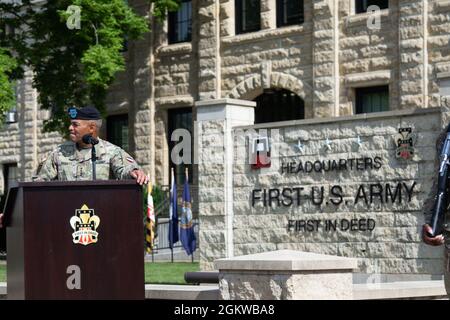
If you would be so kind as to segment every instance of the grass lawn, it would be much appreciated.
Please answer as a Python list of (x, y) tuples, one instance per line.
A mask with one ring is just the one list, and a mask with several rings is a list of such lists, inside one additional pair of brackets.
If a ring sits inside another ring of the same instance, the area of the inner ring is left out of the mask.
[[(153, 263), (145, 263), (145, 283), (154, 284), (187, 284), (184, 280), (184, 273), (191, 271), (199, 271), (199, 263), (197, 262), (193, 263), (189, 262), (177, 262), (173, 263), (167, 262), (157, 262)], [(6, 265), (0, 264), (0, 282), (6, 282)]]
[(187, 284), (184, 279), (184, 272), (199, 271), (199, 262), (177, 262), (173, 263), (167, 262), (156, 262), (154, 263), (145, 263), (145, 283), (154, 284)]
[(2, 264), (0, 264), (0, 282), (6, 282), (6, 265)]

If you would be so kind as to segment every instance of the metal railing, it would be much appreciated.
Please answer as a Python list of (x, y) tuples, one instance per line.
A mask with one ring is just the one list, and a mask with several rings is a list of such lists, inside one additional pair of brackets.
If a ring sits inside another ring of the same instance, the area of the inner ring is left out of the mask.
[[(174, 243), (172, 248), (170, 248), (169, 234), (169, 230), (170, 222), (168, 218), (161, 218), (157, 219), (156, 228), (156, 235), (154, 241), (154, 245), (153, 249), (151, 253), (152, 258), (152, 262), (154, 262), (155, 254), (158, 254), (160, 250), (170, 249), (171, 255), (171, 262), (174, 262), (174, 254), (173, 256), (174, 249), (181, 248), (183, 247), (181, 241), (181, 235), (180, 220), (178, 226), (178, 233), (180, 236), (180, 240)], [(193, 219), (193, 224), (194, 232), (196, 240), (196, 251), (198, 248), (198, 242), (199, 228), (198, 219)], [(191, 261), (194, 262), (194, 252), (191, 256)]]
[[(173, 248), (170, 248), (169, 237), (169, 227), (170, 223), (169, 221), (170, 199), (170, 187), (165, 185), (159, 187), (163, 193), (161, 202), (155, 206), (156, 226), (156, 233), (154, 241), (154, 248), (151, 254), (152, 258), (152, 262), (154, 262), (154, 256), (159, 253), (159, 250), (171, 249), (171, 262), (174, 262), (173, 253), (173, 249), (182, 248), (181, 239), (173, 245)], [(192, 210), (193, 216), (198, 216), (197, 196), (198, 192), (198, 186), (190, 186), (192, 205)], [(194, 218), (193, 223), (194, 233), (197, 240), (196, 243), (196, 249), (198, 249), (198, 243), (199, 227), (198, 218)], [(183, 185), (177, 187), (178, 198), (182, 196)], [(178, 217), (180, 217), (181, 210), (179, 206)], [(192, 263), (194, 260), (194, 253), (191, 256)], [(178, 229), (179, 235), (181, 230), (179, 221), (179, 231)]]

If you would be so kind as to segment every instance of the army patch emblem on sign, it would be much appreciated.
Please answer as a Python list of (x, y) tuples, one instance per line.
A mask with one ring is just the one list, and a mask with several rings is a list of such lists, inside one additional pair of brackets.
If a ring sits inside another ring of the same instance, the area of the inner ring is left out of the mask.
[(86, 245), (98, 242), (98, 233), (96, 230), (100, 223), (100, 218), (94, 214), (94, 209), (89, 208), (84, 204), (80, 209), (75, 209), (75, 214), (70, 220), (70, 224), (74, 231), (72, 234), (73, 238), (73, 244), (79, 244)]
[(411, 159), (414, 155), (415, 151), (413, 145), (415, 141), (415, 134), (412, 133), (412, 128), (399, 128), (398, 132), (400, 132), (395, 136), (396, 148), (396, 157), (398, 158), (402, 158), (406, 160), (407, 160)]

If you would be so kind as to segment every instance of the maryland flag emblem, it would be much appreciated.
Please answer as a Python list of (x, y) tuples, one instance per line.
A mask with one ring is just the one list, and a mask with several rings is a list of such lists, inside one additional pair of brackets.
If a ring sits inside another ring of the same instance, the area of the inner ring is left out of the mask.
[(76, 244), (88, 245), (89, 244), (98, 242), (98, 233), (96, 230), (100, 223), (100, 218), (94, 214), (94, 209), (90, 209), (84, 204), (80, 209), (75, 209), (75, 214), (70, 220), (70, 224), (74, 231), (72, 234), (73, 238), (73, 243)]
[(146, 226), (146, 250), (149, 254), (150, 253), (152, 252), (154, 248), (155, 230), (156, 225), (154, 207), (152, 194), (151, 196), (152, 190), (151, 183), (148, 184), (147, 201), (147, 205)]

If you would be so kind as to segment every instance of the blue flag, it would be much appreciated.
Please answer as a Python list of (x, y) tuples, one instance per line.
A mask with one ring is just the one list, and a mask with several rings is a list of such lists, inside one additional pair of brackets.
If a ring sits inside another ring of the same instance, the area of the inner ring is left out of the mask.
[(183, 247), (188, 255), (192, 255), (196, 248), (196, 240), (193, 223), (191, 205), (191, 200), (189, 187), (188, 180), (187, 169), (186, 172), (186, 177), (184, 185), (183, 194), (183, 205), (182, 210), (180, 232), (180, 236)]
[(177, 192), (174, 174), (173, 170), (172, 168), (171, 177), (171, 183), (170, 198), (169, 221), (169, 246), (172, 250), (174, 243), (175, 243), (179, 241), (178, 225), (177, 198)]

